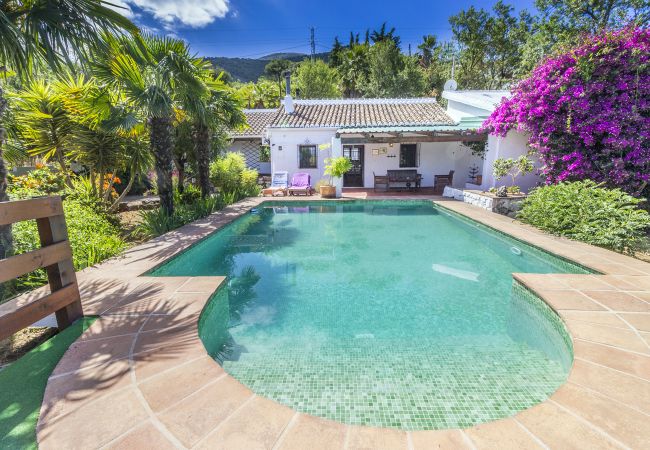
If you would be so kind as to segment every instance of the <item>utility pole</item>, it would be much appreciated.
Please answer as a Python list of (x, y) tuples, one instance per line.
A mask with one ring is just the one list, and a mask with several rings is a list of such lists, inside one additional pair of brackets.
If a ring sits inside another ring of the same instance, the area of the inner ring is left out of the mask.
[(311, 61), (314, 62), (315, 58), (315, 51), (316, 47), (315, 38), (315, 30), (313, 26), (311, 26), (310, 29), (310, 37), (311, 57)]
[(409, 57), (412, 56), (411, 51), (411, 45), (409, 42), (408, 47), (408, 53)]

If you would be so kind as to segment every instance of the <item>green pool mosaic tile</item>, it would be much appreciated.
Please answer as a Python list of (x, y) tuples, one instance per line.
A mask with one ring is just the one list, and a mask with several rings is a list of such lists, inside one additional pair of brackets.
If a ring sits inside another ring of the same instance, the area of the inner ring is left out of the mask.
[(543, 401), (565, 381), (572, 361), (571, 343), (561, 321), (551, 309), (511, 278), (513, 272), (547, 273), (552, 272), (583, 273), (582, 268), (440, 210), (429, 202), (376, 202), (271, 204), (245, 216), (154, 271), (154, 275), (228, 275), (228, 285), (215, 296), (202, 315), (198, 329), (208, 351), (232, 375), (257, 393), (303, 412), (347, 423), (415, 430), (463, 427), (504, 417)]

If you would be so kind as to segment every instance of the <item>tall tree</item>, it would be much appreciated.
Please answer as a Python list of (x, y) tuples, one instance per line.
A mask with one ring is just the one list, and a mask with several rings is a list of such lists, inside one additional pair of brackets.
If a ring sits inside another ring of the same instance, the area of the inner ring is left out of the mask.
[(369, 36), (373, 44), (375, 44), (389, 40), (393, 42), (397, 48), (399, 48), (401, 41), (400, 37), (396, 35), (396, 31), (395, 27), (391, 27), (391, 29), (387, 31), (387, 24), (388, 23), (384, 22), (379, 29), (371, 32)]
[(174, 210), (171, 172), (172, 168), (173, 137), (172, 127), (175, 117), (175, 109), (182, 106), (185, 100), (206, 92), (207, 88), (198, 74), (202, 69), (203, 62), (192, 55), (184, 41), (177, 39), (147, 36), (142, 39), (111, 39), (105, 47), (104, 52), (94, 68), (97, 77), (105, 83), (121, 91), (125, 98), (145, 117), (149, 133), (150, 146), (155, 162), (158, 192), (163, 210), (170, 216)]
[(339, 40), (338, 36), (336, 36), (331, 50), (329, 56), (329, 63), (331, 67), (338, 68), (342, 64), (342, 60), (345, 49)]
[[(127, 19), (114, 10), (112, 4), (97, 0), (42, 0), (38, 1), (0, 1), (0, 72), (14, 71), (19, 78), (28, 78), (32, 75), (34, 67), (42, 64), (57, 70), (64, 64), (72, 65), (75, 58), (77, 62), (83, 64), (87, 62), (102, 34), (106, 32), (137, 32), (136, 27)], [(7, 170), (3, 156), (3, 143), (6, 133), (0, 122), (0, 201), (7, 201)], [(9, 255), (12, 251), (11, 227), (3, 224), (0, 228), (0, 258)], [(7, 106), (2, 85), (0, 85), (0, 121)]]
[(369, 46), (365, 45), (355, 45), (350, 48), (346, 49), (342, 56), (342, 63), (338, 70), (341, 77), (342, 88), (344, 97), (349, 98), (356, 98), (362, 96), (362, 87), (367, 81), (369, 71), (368, 60)]
[(650, 3), (646, 0), (536, 0), (535, 4), (547, 22), (553, 22), (555, 30), (559, 33), (563, 32), (569, 36), (584, 33), (592, 34), (603, 31), (607, 28), (619, 28), (633, 22), (638, 25), (647, 25), (650, 21)]
[(459, 85), (464, 89), (496, 89), (509, 87), (517, 78), (517, 74), (522, 58), (521, 49), (527, 41), (531, 34), (533, 19), (526, 11), (521, 11), (518, 16), (513, 15), (514, 8), (499, 0), (494, 6), (492, 12), (482, 9), (478, 9), (472, 6), (449, 19), (454, 37), (460, 48), (458, 78)]
[(324, 98), (335, 98), (340, 97), (341, 93), (339, 86), (339, 79), (337, 71), (329, 66), (321, 60), (310, 61), (305, 59), (298, 67), (296, 75), (296, 87), (300, 94), (301, 98), (309, 99)]
[(368, 54), (368, 75), (361, 87), (364, 97), (390, 97), (419, 96), (423, 94), (425, 84), (423, 74), (418, 68), (416, 58), (402, 55), (393, 40), (384, 40), (370, 47)]
[(278, 87), (279, 97), (280, 98), (284, 97), (283, 86), (283, 79), (285, 71), (291, 70), (293, 66), (293, 62), (285, 59), (274, 59), (266, 65), (264, 70), (265, 74), (276, 82)]
[(212, 154), (211, 145), (217, 135), (221, 135), (225, 129), (232, 129), (244, 125), (246, 119), (241, 108), (240, 102), (232, 91), (222, 82), (220, 77), (213, 78), (211, 74), (204, 72), (203, 76), (209, 77), (205, 81), (209, 89), (206, 97), (197, 99), (191, 103), (188, 110), (192, 118), (192, 136), (194, 143), (194, 156), (196, 160), (198, 180), (202, 197), (207, 197), (211, 191), (209, 175), (209, 166)]
[(426, 68), (430, 67), (433, 57), (433, 52), (437, 45), (437, 40), (436, 36), (432, 35), (425, 35), (422, 39), (422, 43), (417, 46), (420, 51), (420, 62), (422, 67)]

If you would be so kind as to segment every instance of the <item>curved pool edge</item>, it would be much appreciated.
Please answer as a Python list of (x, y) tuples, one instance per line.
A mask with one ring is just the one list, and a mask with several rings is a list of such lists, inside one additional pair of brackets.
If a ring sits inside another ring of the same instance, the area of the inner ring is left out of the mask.
[[(206, 353), (197, 331), (200, 312), (216, 288), (214, 277), (134, 278), (142, 271), (131, 266), (131, 284), (160, 287), (155, 292), (147, 291), (128, 301), (138, 287), (123, 292), (117, 305), (108, 309), (64, 357), (48, 382), (38, 429), (38, 441), (43, 448), (118, 446), (159, 445), (245, 448), (255, 445), (282, 448), (328, 447), (337, 448), (383, 447), (388, 448), (429, 448), (434, 445), (462, 448), (480, 448), (507, 444), (521, 448), (540, 446), (614, 446), (645, 447), (650, 441), (647, 420), (650, 413), (650, 364), (649, 329), (637, 312), (650, 302), (650, 265), (601, 249), (554, 238), (497, 216), (492, 227), (513, 228), (532, 237), (533, 244), (552, 252), (556, 242), (565, 254), (573, 248), (581, 263), (596, 263), (603, 275), (513, 274), (514, 279), (526, 286), (557, 312), (568, 328), (574, 347), (574, 363), (567, 382), (546, 401), (509, 418), (461, 430), (421, 431), (412, 432), (346, 425), (302, 414), (257, 396), (227, 374)], [(81, 284), (97, 283), (99, 273), (91, 280), (80, 279)], [(129, 261), (120, 260), (119, 267), (129, 266)], [(153, 258), (147, 270), (159, 261)], [(190, 291), (186, 283), (196, 283)], [(143, 264), (138, 257), (132, 264)], [(489, 220), (478, 211), (481, 220)]]

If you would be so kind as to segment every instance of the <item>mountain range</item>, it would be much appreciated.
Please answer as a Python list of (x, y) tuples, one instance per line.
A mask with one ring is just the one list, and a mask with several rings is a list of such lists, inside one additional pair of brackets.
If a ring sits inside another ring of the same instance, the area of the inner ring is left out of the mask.
[[(264, 68), (271, 60), (278, 59), (286, 59), (295, 62), (299, 62), (309, 57), (309, 55), (301, 53), (274, 53), (258, 58), (244, 58), (222, 57), (206, 57), (216, 68), (224, 70), (230, 74), (235, 79), (239, 81), (246, 82), (257, 81), (260, 76), (264, 74)], [(315, 55), (317, 59), (328, 61), (329, 53), (319, 53)]]

